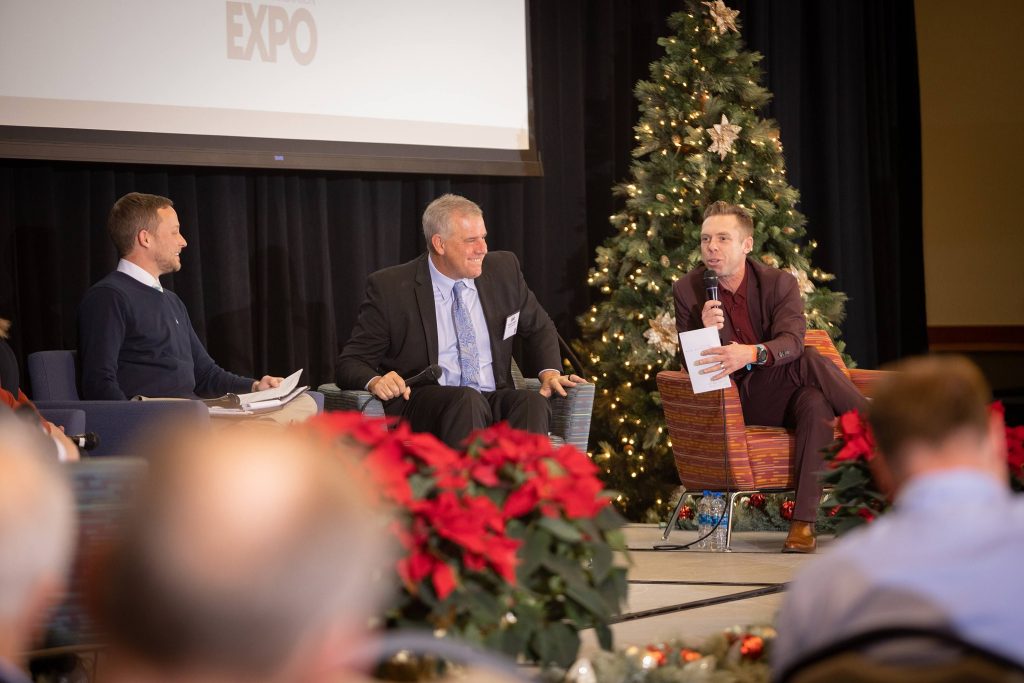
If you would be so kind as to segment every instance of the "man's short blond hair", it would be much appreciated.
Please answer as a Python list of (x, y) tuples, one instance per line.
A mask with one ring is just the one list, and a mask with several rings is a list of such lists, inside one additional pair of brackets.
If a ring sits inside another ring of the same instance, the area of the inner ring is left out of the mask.
[(713, 216), (729, 215), (736, 217), (745, 236), (752, 236), (754, 231), (753, 219), (749, 211), (744, 207), (719, 200), (707, 206), (703, 215), (704, 221)]
[(134, 247), (138, 233), (142, 230), (152, 230), (159, 222), (158, 209), (173, 207), (173, 202), (168, 198), (156, 195), (133, 192), (123, 196), (114, 204), (109, 215), (107, 225), (108, 233), (120, 257), (126, 257)]

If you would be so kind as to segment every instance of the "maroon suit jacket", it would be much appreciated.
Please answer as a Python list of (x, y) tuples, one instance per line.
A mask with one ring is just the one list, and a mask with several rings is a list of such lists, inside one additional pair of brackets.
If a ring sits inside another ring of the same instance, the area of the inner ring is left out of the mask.
[[(790, 273), (748, 259), (751, 268), (747, 276), (751, 278), (748, 293), (748, 311), (755, 334), (774, 357), (774, 366), (795, 361), (803, 352), (806, 327), (803, 302), (800, 295), (796, 278)], [(673, 285), (677, 332), (683, 332), (703, 327), (701, 312), (707, 298), (703, 281), (706, 266), (700, 265)], [(723, 328), (719, 331), (722, 344), (727, 344), (734, 340), (736, 334), (727, 316)], [(742, 390), (747, 373), (742, 373), (737, 380)]]

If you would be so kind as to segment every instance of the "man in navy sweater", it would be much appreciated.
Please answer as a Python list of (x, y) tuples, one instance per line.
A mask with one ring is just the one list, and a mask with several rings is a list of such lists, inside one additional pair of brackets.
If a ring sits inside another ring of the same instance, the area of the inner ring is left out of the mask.
[(168, 398), (207, 398), (221, 396), (229, 392), (246, 393), (278, 386), (283, 378), (268, 376), (256, 380), (231, 373), (218, 366), (207, 352), (195, 333), (184, 305), (178, 296), (162, 287), (158, 277), (181, 270), (180, 251), (188, 244), (181, 234), (179, 221), (170, 198), (130, 192), (115, 203), (108, 218), (108, 232), (120, 256), (117, 269), (91, 287), (86, 293), (79, 307), (79, 358), (82, 370), (81, 387), (84, 399), (122, 400), (137, 396)]

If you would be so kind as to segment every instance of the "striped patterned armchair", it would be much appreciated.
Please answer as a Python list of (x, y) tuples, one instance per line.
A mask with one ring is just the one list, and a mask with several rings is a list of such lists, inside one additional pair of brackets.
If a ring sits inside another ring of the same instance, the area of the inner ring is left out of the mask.
[[(552, 414), (549, 434), (549, 438), (555, 446), (566, 444), (572, 445), (584, 452), (587, 452), (595, 388), (594, 385), (588, 383), (567, 389), (567, 397), (554, 396), (550, 399)], [(319, 385), (318, 390), (325, 396), (325, 410), (352, 410), (359, 411), (368, 416), (383, 416), (384, 412), (382, 403), (367, 391), (340, 390), (335, 383)], [(524, 378), (514, 359), (511, 370), (516, 388), (538, 390), (540, 386), (539, 380)]]
[[(695, 394), (686, 371), (661, 371), (657, 379), (677, 471), (685, 491), (730, 491), (729, 511), (738, 496), (756, 492), (791, 490), (795, 488), (793, 461), (794, 439), (792, 433), (781, 427), (745, 425), (737, 387), (733, 383), (727, 390)], [(884, 372), (847, 368), (828, 334), (822, 330), (807, 330), (805, 343), (836, 364), (866, 396), (870, 396), (871, 388)], [(676, 523), (682, 502), (682, 495), (662, 538), (667, 539)], [(732, 517), (730, 513), (727, 546), (731, 543)]]

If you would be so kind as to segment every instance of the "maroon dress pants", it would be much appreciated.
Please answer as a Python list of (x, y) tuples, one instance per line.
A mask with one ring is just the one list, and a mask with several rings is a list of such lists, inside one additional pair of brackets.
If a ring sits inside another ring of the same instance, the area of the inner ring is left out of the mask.
[(839, 368), (811, 347), (806, 347), (798, 360), (789, 363), (756, 368), (740, 381), (740, 396), (745, 421), (748, 425), (779, 426), (795, 431), (796, 500), (793, 519), (812, 523), (816, 519), (822, 488), (820, 478), (824, 465), (823, 449), (833, 442), (833, 418), (853, 409), (866, 410), (867, 400)]

